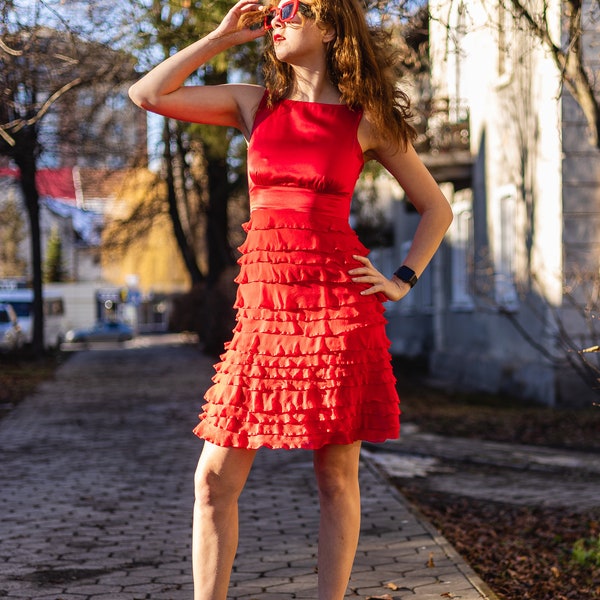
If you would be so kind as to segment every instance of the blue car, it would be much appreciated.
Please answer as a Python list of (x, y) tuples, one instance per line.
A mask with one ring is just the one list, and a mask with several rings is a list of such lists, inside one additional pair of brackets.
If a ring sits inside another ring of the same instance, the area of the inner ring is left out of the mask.
[(134, 337), (134, 331), (129, 325), (116, 321), (100, 321), (90, 328), (69, 330), (65, 335), (64, 339), (66, 343), (114, 342), (122, 342), (130, 340)]

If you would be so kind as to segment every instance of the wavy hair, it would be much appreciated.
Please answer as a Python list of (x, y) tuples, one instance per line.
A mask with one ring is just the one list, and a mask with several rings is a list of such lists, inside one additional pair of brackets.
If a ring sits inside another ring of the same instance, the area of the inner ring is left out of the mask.
[[(372, 27), (368, 25), (363, 7), (358, 0), (313, 0), (310, 5), (314, 12), (317, 25), (323, 29), (334, 27), (336, 38), (327, 44), (326, 55), (328, 75), (341, 94), (341, 101), (354, 110), (363, 110), (368, 116), (378, 135), (390, 143), (404, 149), (416, 138), (416, 132), (408, 121), (412, 116), (409, 97), (397, 86), (400, 76), (400, 54), (392, 42), (392, 34), (379, 27)], [(276, 58), (272, 37), (266, 35), (263, 74), (271, 106), (290, 95), (294, 85), (294, 73), (292, 67)]]

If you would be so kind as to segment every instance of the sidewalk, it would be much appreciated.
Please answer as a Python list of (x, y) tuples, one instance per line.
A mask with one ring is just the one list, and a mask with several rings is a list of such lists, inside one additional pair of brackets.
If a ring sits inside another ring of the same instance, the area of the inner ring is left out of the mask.
[(496, 502), (500, 496), (503, 503), (533, 507), (559, 507), (584, 511), (600, 507), (600, 454), (545, 447), (504, 443), (421, 433), (407, 425), (403, 430), (400, 439), (376, 446), (365, 444), (363, 451), (388, 478), (400, 481), (419, 477), (423, 489)]
[[(0, 597), (10, 600), (192, 600), (190, 542), (193, 489), (192, 477), (201, 444), (191, 433), (203, 392), (212, 377), (211, 361), (176, 337), (166, 337), (144, 338), (123, 349), (106, 348), (74, 354), (59, 371), (56, 380), (47, 383), (0, 422), (0, 561)], [(295, 598), (316, 600), (317, 502), (310, 451), (260, 451), (241, 501), (240, 542), (229, 597), (241, 600), (281, 600)], [(371, 459), (373, 453), (365, 451), (361, 473), (363, 514), (361, 538), (347, 597), (424, 600), (447, 598), (474, 600), (495, 598), (441, 535), (407, 505)]]

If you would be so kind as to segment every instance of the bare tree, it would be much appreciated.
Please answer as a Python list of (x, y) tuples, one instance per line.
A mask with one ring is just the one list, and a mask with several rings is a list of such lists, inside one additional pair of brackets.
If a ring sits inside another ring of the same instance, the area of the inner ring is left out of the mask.
[[(494, 14), (499, 6), (514, 19), (515, 23), (548, 51), (560, 74), (562, 83), (583, 111), (588, 125), (589, 141), (592, 146), (600, 148), (600, 92), (593, 62), (585, 53), (584, 37), (587, 26), (593, 27), (600, 17), (600, 3), (594, 0), (565, 0), (560, 3), (544, 0), (538, 1), (522, 0), (480, 0), (490, 15)], [(503, 24), (491, 17), (490, 26), (503, 30)], [(458, 7), (460, 0), (449, 0), (447, 14), (451, 14), (453, 3)], [(560, 8), (560, 27), (555, 26), (557, 8)], [(450, 23), (441, 23), (447, 27), (449, 38), (452, 30)]]
[[(166, 122), (163, 127), (162, 152), (161, 156), (168, 192), (167, 199), (176, 238), (193, 284), (205, 280), (209, 286), (215, 284), (224, 270), (236, 262), (229, 238), (228, 202), (245, 182), (244, 162), (236, 156), (235, 149), (240, 134), (225, 128), (194, 124)], [(231, 3), (223, 0), (199, 4), (166, 0), (154, 0), (148, 7), (145, 19), (152, 33), (144, 40), (145, 50), (155, 57), (158, 48), (165, 57), (210, 32), (221, 20), (231, 7)], [(234, 48), (214, 58), (190, 77), (191, 82), (209, 85), (228, 83), (233, 77), (249, 81), (256, 81), (261, 42)], [(198, 264), (198, 256), (203, 250), (207, 255), (207, 268), (203, 273)]]
[[(34, 300), (33, 310), (34, 314), (33, 349), (37, 355), (43, 352), (42, 263), (39, 218), (39, 195), (36, 185), (37, 162), (42, 148), (40, 138), (40, 124), (52, 111), (53, 106), (74, 89), (97, 84), (118, 84), (133, 79), (133, 61), (126, 52), (115, 49), (122, 40), (122, 32), (112, 16), (102, 27), (93, 28), (96, 19), (89, 19), (92, 13), (80, 14), (77, 21), (75, 8), (108, 8), (108, 2), (69, 3), (68, 11), (58, 2), (43, 1), (21, 2), (8, 0), (0, 2), (0, 154), (11, 158), (20, 170), (20, 184), (28, 217), (30, 230)], [(112, 46), (101, 35), (112, 31)], [(61, 10), (71, 15), (71, 22), (61, 15)]]
[(531, 4), (522, 0), (504, 0), (506, 9), (510, 11), (517, 22), (521, 23), (532, 35), (540, 41), (550, 53), (555, 64), (561, 74), (563, 83), (582, 109), (588, 124), (590, 143), (600, 149), (600, 106), (597, 87), (591, 64), (586, 63), (583, 40), (584, 30), (583, 21), (587, 18), (593, 24), (600, 18), (600, 3), (592, 1), (587, 3), (582, 0), (564, 0), (563, 16), (566, 22), (563, 28), (557, 35), (553, 35), (553, 30), (549, 20), (549, 4), (547, 0), (542, 1), (540, 9), (537, 4)]
[[(190, 197), (185, 181), (186, 157), (182, 147), (181, 130), (171, 119), (165, 119), (163, 123), (163, 156), (164, 174), (167, 192), (166, 197), (169, 215), (171, 219), (174, 235), (192, 282), (192, 286), (198, 284), (204, 280), (204, 276), (199, 267), (196, 253), (192, 241), (194, 228), (190, 226), (190, 220), (195, 216), (190, 209)], [(182, 215), (190, 215), (185, 227)]]

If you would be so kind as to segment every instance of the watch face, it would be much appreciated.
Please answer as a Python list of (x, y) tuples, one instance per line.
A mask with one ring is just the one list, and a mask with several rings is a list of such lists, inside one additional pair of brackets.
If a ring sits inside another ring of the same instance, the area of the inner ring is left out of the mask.
[(412, 287), (415, 285), (418, 279), (414, 271), (407, 266), (403, 265), (394, 273), (398, 278), (407, 283)]

